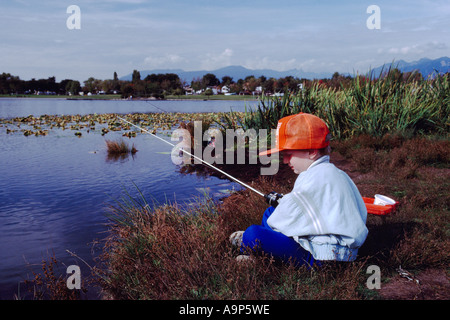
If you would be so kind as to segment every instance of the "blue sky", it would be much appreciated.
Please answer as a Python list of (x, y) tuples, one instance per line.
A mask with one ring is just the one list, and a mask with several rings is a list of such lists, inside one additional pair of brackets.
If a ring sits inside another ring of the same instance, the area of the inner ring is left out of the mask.
[[(169, 69), (200, 70), (212, 70), (231, 65), (240, 65), (252, 69), (267, 68), (277, 70), (299, 69), (310, 72), (365, 72), (370, 68), (397, 60), (413, 61), (424, 57), (437, 58), (450, 55), (450, 2), (446, 0), (350, 1), (346, 0), (324, 1), (317, 0), (277, 1), (234, 1), (202, 1), (86, 0), (1, 0), (0, 5), (0, 72), (8, 72), (23, 79), (56, 77), (57, 81), (69, 78), (83, 81), (91, 77), (102, 79), (111, 79), (115, 71), (120, 77), (129, 74), (134, 70)], [(69, 5), (78, 5), (81, 11), (81, 29), (68, 30), (66, 22), (70, 15), (66, 12)], [(365, 12), (370, 5), (377, 5), (380, 9), (381, 29), (367, 29), (366, 22), (371, 14)]]

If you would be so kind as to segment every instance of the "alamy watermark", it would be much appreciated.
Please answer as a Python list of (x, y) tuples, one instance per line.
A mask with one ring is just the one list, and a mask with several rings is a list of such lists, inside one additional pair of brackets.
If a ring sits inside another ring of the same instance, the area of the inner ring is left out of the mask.
[[(177, 165), (200, 164), (204, 161), (210, 164), (245, 164), (248, 158), (248, 164), (256, 164), (259, 162), (262, 166), (260, 170), (261, 175), (273, 175), (277, 173), (279, 168), (279, 154), (263, 155), (258, 156), (259, 153), (267, 150), (268, 138), (268, 129), (249, 129), (245, 131), (242, 129), (225, 129), (225, 138), (218, 128), (210, 128), (203, 133), (202, 125), (202, 121), (194, 121), (193, 137), (187, 129), (180, 128), (173, 131), (171, 138), (172, 141), (179, 141), (172, 150), (171, 155), (172, 162)], [(276, 137), (276, 130), (272, 128), (270, 137)], [(274, 138), (272, 138), (271, 149), (276, 146)], [(203, 142), (207, 142), (205, 148)]]
[(66, 13), (71, 15), (67, 18), (66, 23), (66, 25), (69, 30), (77, 30), (81, 29), (81, 10), (79, 6), (75, 5), (69, 5), (71, 6), (67, 7)]
[(81, 289), (81, 271), (79, 266), (75, 265), (71, 265), (67, 267), (66, 273), (71, 275), (67, 278), (66, 284), (68, 289), (70, 290), (77, 289)]
[[(381, 271), (379, 266), (375, 265), (369, 265), (366, 271), (366, 274), (370, 274), (366, 281), (366, 287), (371, 290), (376, 289), (378, 290), (381, 289)], [(71, 290), (77, 289), (81, 289), (81, 271), (79, 266), (75, 265), (71, 265), (67, 267), (66, 273), (70, 275), (67, 279), (66, 284), (68, 289)]]
[(371, 5), (367, 8), (366, 13), (371, 14), (366, 21), (366, 24), (367, 28), (371, 30), (376, 29), (381, 29), (381, 10), (379, 6), (375, 5)]
[(366, 274), (371, 274), (368, 278), (366, 282), (366, 287), (371, 290), (376, 289), (381, 289), (381, 271), (379, 266), (375, 265), (371, 265), (366, 269)]
[[(75, 5), (71, 5), (67, 8), (66, 13), (71, 15), (66, 19), (66, 25), (69, 30), (77, 30), (81, 29), (81, 10), (79, 6)], [(366, 8), (366, 13), (371, 14), (366, 21), (366, 25), (368, 29), (372, 30), (377, 29), (381, 29), (381, 8), (377, 5), (371, 5)]]

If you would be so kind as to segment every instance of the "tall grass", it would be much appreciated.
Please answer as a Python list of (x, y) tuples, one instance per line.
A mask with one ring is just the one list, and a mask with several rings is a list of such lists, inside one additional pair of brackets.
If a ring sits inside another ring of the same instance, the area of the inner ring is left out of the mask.
[[(248, 223), (248, 219), (237, 226), (234, 218), (229, 214), (225, 215), (219, 212), (219, 207), (206, 197), (193, 202), (189, 209), (183, 208), (175, 204), (168, 204), (153, 208), (125, 204), (135, 202), (126, 200), (122, 205), (114, 206), (110, 237), (105, 248), (103, 258), (106, 264), (105, 275), (101, 281), (105, 295), (112, 299), (186, 299), (191, 300), (208, 299), (356, 299), (362, 294), (359, 290), (364, 276), (363, 263), (356, 263), (345, 267), (337, 265), (327, 267), (328, 272), (317, 272), (288, 265), (279, 265), (266, 256), (254, 257), (255, 261), (239, 263), (235, 260), (238, 251), (230, 246), (228, 238), (233, 227), (245, 227)], [(247, 210), (247, 218), (253, 214), (252, 220), (260, 220), (260, 212)], [(141, 204), (147, 200), (140, 200)]]
[(386, 133), (395, 133), (405, 135), (428, 134), (448, 134), (450, 122), (450, 89), (449, 74), (440, 75), (433, 79), (418, 81), (402, 81), (391, 75), (391, 68), (385, 74), (381, 74), (378, 79), (358, 75), (353, 78), (352, 83), (348, 88), (335, 89), (325, 87), (318, 82), (296, 94), (288, 94), (282, 97), (263, 97), (255, 110), (247, 110), (239, 120), (244, 130), (251, 129), (266, 129), (275, 128), (279, 119), (285, 116), (302, 112), (315, 114), (324, 120), (328, 125), (334, 137), (338, 139), (347, 138), (361, 134), (366, 134), (382, 138)]
[(131, 154), (133, 157), (137, 151), (138, 151), (133, 143), (131, 147), (123, 140), (114, 141), (110, 140), (106, 140), (105, 142), (107, 147), (107, 160), (110, 161), (124, 160), (125, 159)]
[(137, 150), (134, 145), (134, 143), (131, 148), (127, 143), (122, 140), (118, 141), (106, 140), (106, 143), (108, 155), (116, 155), (132, 153), (133, 154), (137, 152)]

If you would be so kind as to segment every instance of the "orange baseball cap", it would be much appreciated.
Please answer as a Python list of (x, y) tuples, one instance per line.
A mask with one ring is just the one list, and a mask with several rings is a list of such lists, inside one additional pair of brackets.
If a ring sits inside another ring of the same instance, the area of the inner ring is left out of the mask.
[(327, 147), (329, 144), (329, 136), (330, 132), (325, 122), (318, 117), (311, 114), (303, 113), (289, 116), (279, 119), (276, 132), (276, 147), (272, 149), (259, 153), (259, 155), (266, 155), (286, 150), (298, 150), (321, 149)]

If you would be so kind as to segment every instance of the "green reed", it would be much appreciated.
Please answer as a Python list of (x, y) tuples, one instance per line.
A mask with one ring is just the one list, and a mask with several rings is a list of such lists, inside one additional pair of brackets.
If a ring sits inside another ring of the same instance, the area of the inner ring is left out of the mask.
[(252, 128), (257, 130), (275, 128), (279, 119), (283, 117), (301, 112), (312, 113), (323, 119), (328, 125), (335, 139), (347, 138), (361, 134), (367, 134), (380, 137), (388, 133), (393, 133), (405, 135), (427, 134), (448, 135), (450, 104), (449, 91), (449, 74), (440, 75), (433, 79), (422, 80), (402, 79), (394, 76), (390, 69), (377, 79), (365, 76), (358, 75), (353, 78), (352, 83), (348, 88), (335, 89), (326, 87), (316, 82), (310, 87), (302, 90), (295, 94), (286, 94), (282, 97), (270, 97), (262, 96), (259, 104), (255, 110), (246, 110), (239, 120), (244, 130)]

